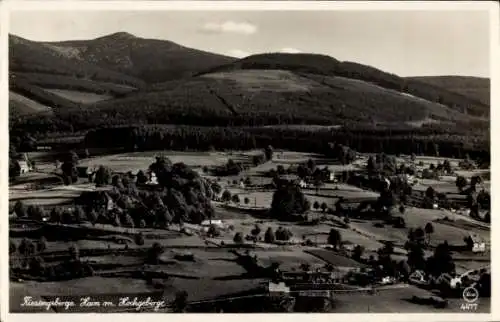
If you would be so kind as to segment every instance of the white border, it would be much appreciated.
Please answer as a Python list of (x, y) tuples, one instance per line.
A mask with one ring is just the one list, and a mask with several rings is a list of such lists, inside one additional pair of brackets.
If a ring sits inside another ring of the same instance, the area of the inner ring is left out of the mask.
[[(0, 225), (1, 247), (0, 255), (1, 289), (1, 297), (0, 308), (2, 321), (31, 321), (35, 320), (56, 321), (66, 321), (70, 319), (75, 322), (82, 321), (88, 322), (89, 318), (98, 321), (108, 321), (116, 317), (121, 321), (154, 320), (173, 319), (186, 322), (202, 320), (208, 321), (213, 317), (215, 321), (227, 320), (243, 322), (254, 322), (257, 317), (253, 314), (230, 314), (216, 315), (196, 314), (170, 315), (149, 313), (138, 316), (134, 314), (73, 314), (68, 315), (60, 314), (8, 314), (8, 247), (8, 174), (7, 160), (8, 146), (8, 72), (8, 45), (9, 12), (13, 10), (20, 11), (56, 11), (67, 10), (102, 11), (107, 10), (118, 11), (181, 10), (185, 11), (272, 10), (382, 10), (386, 11), (395, 10), (444, 10), (448, 11), (465, 10), (490, 10), (490, 28), (491, 107), (500, 104), (500, 97), (495, 89), (500, 87), (500, 80), (497, 73), (500, 65), (496, 58), (500, 57), (500, 26), (499, 21), (500, 17), (499, 4), (493, 1), (448, 2), (414, 1), (380, 1), (375, 2), (361, 1), (334, 2), (322, 1), (153, 1), (59, 1), (52, 0), (40, 1), (25, 1), (3, 0), (0, 4), (0, 47), (3, 52), (0, 55), (0, 94), (2, 130), (0, 137), (0, 149), (5, 157), (0, 160), (1, 196), (0, 207), (1, 221)], [(275, 322), (282, 321), (300, 321), (337, 320), (341, 321), (352, 319), (359, 321), (457, 321), (490, 321), (500, 318), (500, 310), (493, 303), (500, 303), (500, 291), (498, 278), (494, 278), (492, 282), (493, 294), (490, 314), (444, 314), (358, 314), (354, 313), (344, 314), (259, 314), (259, 318), (268, 318)], [(496, 277), (500, 266), (500, 259), (493, 256), (500, 248), (496, 246), (500, 237), (495, 232), (500, 231), (498, 220), (493, 220), (491, 237), (492, 251), (492, 271)], [(497, 112), (491, 108), (491, 122), (492, 158), (495, 154), (495, 137), (500, 134), (500, 129), (495, 126)], [(496, 183), (500, 178), (496, 171), (492, 169), (491, 191), (494, 195), (497, 190)], [(500, 200), (492, 199), (492, 210), (500, 209)], [(496, 168), (493, 162), (491, 168)]]

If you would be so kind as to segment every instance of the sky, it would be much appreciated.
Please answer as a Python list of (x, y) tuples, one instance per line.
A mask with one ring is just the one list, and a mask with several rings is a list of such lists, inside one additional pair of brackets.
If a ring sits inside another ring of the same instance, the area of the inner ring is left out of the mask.
[(34, 41), (49, 41), (90, 39), (117, 32), (127, 32), (139, 37), (169, 40), (191, 48), (237, 57), (266, 52), (301, 52), (325, 54), (340, 60), (366, 64), (402, 76), (463, 75), (467, 76), (490, 77), (489, 46), (489, 11), (290, 11), (103, 11), (80, 11), (13, 11), (10, 17), (10, 33)]

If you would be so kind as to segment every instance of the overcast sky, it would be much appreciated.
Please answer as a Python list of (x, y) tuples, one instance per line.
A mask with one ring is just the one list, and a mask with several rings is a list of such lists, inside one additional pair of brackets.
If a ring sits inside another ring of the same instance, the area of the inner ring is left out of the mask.
[(288, 11), (165, 11), (159, 12), (99, 11), (56, 11), (21, 11), (10, 14), (10, 33), (32, 40), (43, 41), (52, 41), (76, 39), (89, 39), (120, 31), (125, 31), (140, 37), (170, 40), (189, 47), (237, 57), (264, 52), (308, 52), (325, 54), (336, 58), (370, 65), (401, 76), (440, 75), (461, 75), (489, 77), (489, 13), (485, 11)]

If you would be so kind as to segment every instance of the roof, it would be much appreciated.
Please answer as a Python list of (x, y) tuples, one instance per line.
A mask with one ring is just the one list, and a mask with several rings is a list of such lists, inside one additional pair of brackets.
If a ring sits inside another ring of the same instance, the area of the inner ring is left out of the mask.
[(269, 282), (268, 286), (269, 292), (289, 292), (290, 290), (291, 289), (284, 284), (286, 283), (281, 282), (276, 284), (276, 283)]
[(289, 180), (296, 180), (300, 179), (297, 175), (293, 174), (283, 174), (285, 175), (280, 175), (279, 177), (280, 179)]
[(413, 272), (410, 276), (418, 276), (423, 277), (425, 276), (424, 272), (420, 270), (417, 270)]
[(212, 224), (216, 225), (220, 225), (222, 224), (222, 220), (203, 220), (201, 224), (202, 226), (206, 226)]

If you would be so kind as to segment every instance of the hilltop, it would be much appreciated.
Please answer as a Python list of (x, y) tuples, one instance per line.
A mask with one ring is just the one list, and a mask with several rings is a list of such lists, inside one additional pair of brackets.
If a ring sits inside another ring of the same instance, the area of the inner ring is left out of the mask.
[(465, 76), (424, 76), (422, 77), (410, 77), (409, 79), (415, 80), (445, 89), (452, 92), (464, 95), (472, 99), (488, 105), (490, 104), (490, 79), (486, 78)]
[(120, 32), (90, 40), (54, 42), (47, 42), (43, 44), (57, 50), (66, 52), (80, 60), (93, 64), (105, 69), (120, 72), (140, 79), (148, 83), (161, 82), (186, 77), (205, 69), (234, 61), (234, 58), (202, 51), (182, 46), (174, 42), (163, 40), (141, 38), (124, 32)]
[[(141, 105), (147, 108), (149, 113), (155, 113), (158, 123), (168, 123), (183, 116), (197, 118), (206, 124), (210, 120), (217, 124), (217, 118), (231, 119), (234, 125), (299, 124), (316, 124), (333, 125), (360, 122), (365, 123), (422, 122), (449, 122), (468, 119), (467, 115), (442, 105), (372, 84), (372, 83), (344, 77), (318, 75), (306, 73), (295, 73), (289, 70), (264, 70), (248, 69), (206, 73), (182, 82), (175, 82), (158, 85), (151, 91), (134, 94), (122, 99), (97, 103), (91, 110), (98, 109), (102, 111), (118, 111), (122, 114), (133, 110), (133, 118), (137, 120), (142, 118), (133, 106)], [(185, 105), (191, 108), (187, 111), (182, 109)]]

